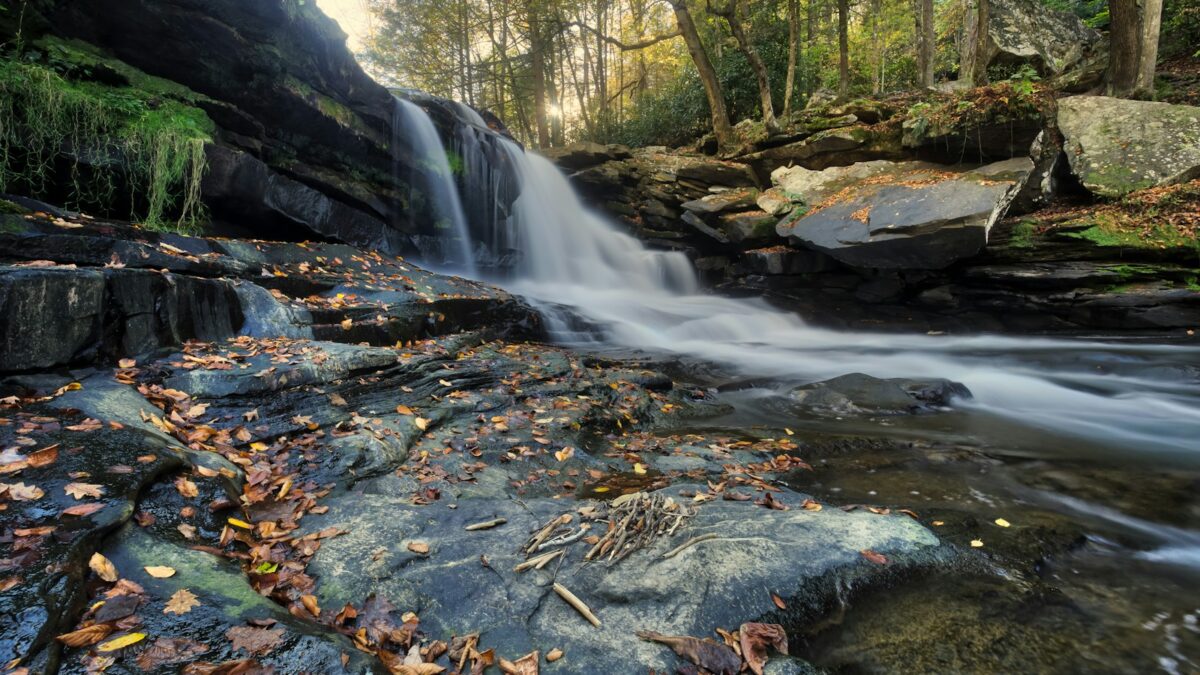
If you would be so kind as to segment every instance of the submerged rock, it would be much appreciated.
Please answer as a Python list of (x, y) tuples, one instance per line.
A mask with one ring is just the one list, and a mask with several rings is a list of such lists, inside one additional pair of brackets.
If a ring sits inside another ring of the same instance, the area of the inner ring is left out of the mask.
[(816, 411), (837, 414), (906, 414), (930, 411), (948, 406), (956, 398), (971, 398), (971, 393), (964, 385), (947, 380), (881, 379), (859, 373), (854, 373), (821, 382), (802, 386), (792, 390), (790, 395), (793, 400)]
[(1088, 190), (1100, 196), (1119, 197), (1140, 189), (1183, 182), (1200, 177), (1200, 107), (1121, 99), (1099, 96), (1072, 96), (1059, 101), (1058, 125), (1065, 138), (1065, 152), (1073, 172)]
[(939, 269), (978, 253), (986, 245), (991, 227), (1001, 218), (1033, 168), (1028, 157), (990, 165), (968, 172), (953, 172), (922, 164), (876, 162), (820, 172), (792, 170), (777, 175), (784, 188), (803, 195), (812, 210), (798, 217), (785, 219), (776, 227), (779, 234), (856, 267), (890, 269)]

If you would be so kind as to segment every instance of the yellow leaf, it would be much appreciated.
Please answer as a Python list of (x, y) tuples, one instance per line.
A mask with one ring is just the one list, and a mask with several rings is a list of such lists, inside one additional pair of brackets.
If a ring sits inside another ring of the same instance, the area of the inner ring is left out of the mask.
[(784, 429), (787, 435), (790, 436), (794, 435), (794, 431), (789, 428)]
[(970, 545), (975, 548), (980, 548), (984, 546), (983, 540), (978, 539), (970, 541)]
[(348, 318), (339, 323), (342, 329), (347, 331), (351, 329), (353, 325), (352, 319)]
[(89, 567), (103, 580), (109, 582), (116, 582), (119, 576), (117, 571), (112, 562), (100, 553), (94, 553), (89, 562)]
[(421, 417), (417, 417), (413, 420), (415, 425), (419, 430), (424, 431), (429, 427), (430, 420)]
[(994, 521), (996, 525), (1001, 527), (1006, 528), (1010, 527), (1011, 525), (1008, 521), (1002, 518), (998, 518)]
[(163, 611), (164, 615), (169, 613), (180, 615), (188, 613), (194, 608), (200, 605), (196, 595), (191, 592), (187, 589), (180, 589), (173, 594), (168, 601)]
[(635, 474), (642, 475), (646, 474), (647, 472), (646, 466), (639, 462), (634, 464), (633, 470)]
[(250, 447), (252, 450), (260, 452), (268, 450), (269, 446), (265, 443), (260, 441), (257, 441), (250, 444)]
[(247, 522), (234, 518), (228, 518), (228, 523), (236, 527), (244, 529), (253, 529), (253, 525)]
[(610, 488), (606, 486), (599, 486), (594, 489), (594, 492), (599, 493), (603, 493), (607, 492), (611, 489)]
[(119, 650), (137, 643), (145, 639), (146, 633), (129, 633), (99, 645), (96, 651), (103, 652), (110, 652)]
[(173, 568), (165, 566), (147, 566), (143, 569), (151, 576), (157, 578), (168, 578), (174, 576), (177, 571)]
[(554, 455), (556, 459), (560, 462), (565, 461), (573, 456), (575, 451), (573, 447), (567, 447), (560, 450), (555, 451)]
[(396, 412), (399, 414), (407, 416), (411, 416), (415, 414), (412, 408), (406, 405), (397, 405)]

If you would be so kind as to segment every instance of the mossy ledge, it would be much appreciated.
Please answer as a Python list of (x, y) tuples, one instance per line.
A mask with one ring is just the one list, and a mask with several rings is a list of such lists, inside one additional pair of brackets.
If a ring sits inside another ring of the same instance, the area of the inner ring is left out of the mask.
[(127, 217), (153, 230), (194, 231), (207, 217), (199, 194), (206, 163), (204, 147), (216, 128), (203, 111), (192, 105), (195, 95), (177, 86), (157, 86), (157, 80), (125, 65), (65, 42), (47, 40), (20, 54), (0, 56), (0, 191), (18, 191), (37, 196), (60, 194), (70, 206), (117, 217)]

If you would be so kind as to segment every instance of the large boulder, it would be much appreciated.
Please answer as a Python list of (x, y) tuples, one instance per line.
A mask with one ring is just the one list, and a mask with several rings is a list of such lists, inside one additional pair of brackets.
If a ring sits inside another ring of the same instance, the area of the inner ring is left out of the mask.
[(986, 57), (989, 64), (1030, 64), (1044, 75), (1058, 75), (1078, 64), (1100, 40), (1100, 33), (1088, 27), (1073, 13), (1055, 10), (1036, 0), (993, 0), (989, 7), (989, 40)]
[(1000, 219), (1034, 167), (1029, 158), (1018, 158), (968, 171), (958, 172), (915, 163), (894, 164), (881, 162), (821, 172), (789, 172), (778, 175), (782, 186), (802, 196), (810, 210), (779, 222), (777, 232), (795, 242), (825, 253), (849, 265), (862, 268), (893, 269), (941, 269), (961, 259), (977, 254), (986, 244), (991, 226)]
[(1065, 149), (1072, 171), (1089, 191), (1105, 197), (1118, 197), (1140, 189), (1183, 182), (1200, 176), (1200, 107), (1128, 100), (1099, 96), (1075, 96), (1059, 100), (1058, 125), (1065, 139)]
[(590, 168), (611, 161), (617, 161), (629, 159), (633, 156), (628, 148), (620, 145), (604, 145), (592, 142), (582, 142), (558, 148), (548, 148), (539, 152), (562, 168), (569, 171), (578, 171)]

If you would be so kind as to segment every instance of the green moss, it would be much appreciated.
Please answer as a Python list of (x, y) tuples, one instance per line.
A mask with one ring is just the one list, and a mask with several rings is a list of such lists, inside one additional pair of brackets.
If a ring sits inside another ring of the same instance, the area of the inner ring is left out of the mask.
[(30, 213), (29, 210), (9, 200), (0, 199), (0, 215), (22, 215)]
[(1200, 243), (1196, 238), (1167, 225), (1155, 225), (1141, 229), (1128, 229), (1120, 227), (1112, 218), (1097, 217), (1092, 226), (1080, 231), (1063, 233), (1069, 237), (1086, 240), (1101, 247), (1157, 250), (1179, 248), (1200, 248)]
[(1035, 238), (1037, 234), (1038, 228), (1036, 221), (1026, 219), (1015, 225), (1012, 230), (1009, 241), (1009, 246), (1013, 248), (1024, 249), (1032, 248), (1035, 244)]
[[(21, 189), (41, 196), (65, 182), (71, 207), (90, 207), (108, 211), (125, 195), (118, 195), (118, 187), (129, 189), (128, 200), (133, 206), (129, 217), (152, 229), (191, 230), (206, 217), (200, 199), (200, 183), (206, 166), (204, 148), (215, 128), (204, 112), (178, 97), (178, 87), (145, 75), (134, 79), (149, 89), (84, 79), (72, 79), (73, 75), (93, 73), (100, 63), (85, 60), (99, 56), (57, 42), (58, 51), (36, 63), (0, 59), (0, 190)], [(113, 62), (107, 61), (108, 73), (116, 72)], [(133, 75), (126, 65), (121, 69)]]
[(1185, 287), (1189, 290), (1195, 292), (1200, 292), (1200, 277), (1189, 277), (1185, 282)]

